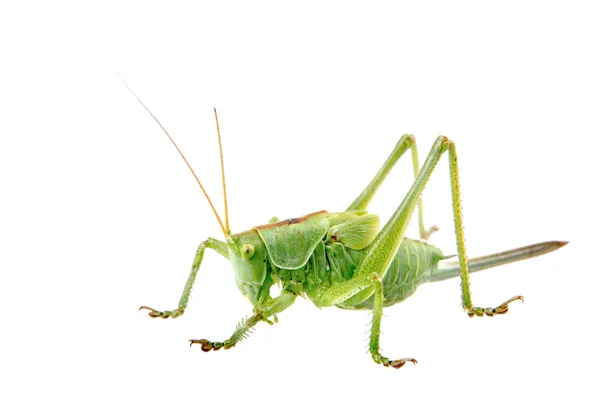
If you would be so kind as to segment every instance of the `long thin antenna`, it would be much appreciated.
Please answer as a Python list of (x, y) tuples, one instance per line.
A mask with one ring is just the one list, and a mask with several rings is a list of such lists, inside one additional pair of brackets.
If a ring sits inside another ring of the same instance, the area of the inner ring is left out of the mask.
[(228, 214), (228, 207), (227, 196), (225, 175), (224, 168), (224, 162), (222, 148), (221, 138), (218, 117), (216, 108), (213, 108), (214, 112), (218, 137), (220, 156), (221, 170), (222, 176), (223, 196), (224, 200), (225, 220), (225, 226), (228, 233), (230, 233), (229, 219)]
[(226, 237), (229, 236), (228, 232), (223, 225), (222, 221), (217, 212), (210, 198), (207, 193), (196, 174), (184, 155), (170, 135), (160, 122), (143, 102), (131, 88), (127, 84), (118, 74), (117, 76), (123, 84), (129, 91), (138, 101), (150, 115), (155, 121), (167, 136), (178, 152), (186, 164), (193, 175), (196, 181), (199, 185), (213, 212), (216, 217), (221, 229)]

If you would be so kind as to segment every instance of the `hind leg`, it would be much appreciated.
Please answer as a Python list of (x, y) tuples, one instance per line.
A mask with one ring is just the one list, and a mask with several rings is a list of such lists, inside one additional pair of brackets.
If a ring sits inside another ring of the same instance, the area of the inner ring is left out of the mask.
[[(393, 167), (403, 154), (410, 148), (412, 158), (414, 178), (418, 176), (420, 169), (418, 158), (418, 152), (416, 144), (416, 139), (411, 135), (406, 134), (401, 137), (392, 151), (380, 169), (367, 186), (348, 208), (347, 211), (360, 210), (365, 210), (379, 188)], [(438, 230), (437, 226), (433, 226), (428, 229), (424, 227), (422, 200), (418, 200), (418, 221), (420, 237), (423, 240), (427, 240), (432, 233)]]

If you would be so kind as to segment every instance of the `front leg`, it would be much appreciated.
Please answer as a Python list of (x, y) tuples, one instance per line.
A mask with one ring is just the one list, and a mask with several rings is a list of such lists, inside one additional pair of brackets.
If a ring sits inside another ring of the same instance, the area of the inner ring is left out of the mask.
[(213, 342), (206, 339), (194, 339), (190, 340), (190, 346), (194, 344), (200, 344), (202, 351), (207, 352), (214, 350), (216, 351), (222, 348), (229, 349), (233, 347), (239, 342), (246, 338), (252, 332), (253, 328), (258, 322), (263, 321), (273, 325), (273, 323), (269, 318), (273, 316), (276, 322), (276, 314), (280, 313), (293, 304), (298, 294), (284, 290), (281, 294), (274, 299), (268, 298), (261, 304), (257, 305), (252, 316), (243, 320), (237, 325), (236, 329), (230, 338), (222, 342)]
[(158, 311), (150, 307), (145, 306), (141, 306), (139, 310), (145, 309), (150, 311), (148, 315), (153, 318), (161, 318), (166, 319), (170, 317), (172, 318), (176, 318), (182, 315), (186, 309), (191, 292), (194, 283), (202, 261), (205, 249), (208, 247), (216, 251), (228, 259), (228, 252), (226, 243), (220, 241), (212, 238), (209, 238), (200, 244), (196, 252), (189, 277), (183, 291), (178, 308), (170, 311)]

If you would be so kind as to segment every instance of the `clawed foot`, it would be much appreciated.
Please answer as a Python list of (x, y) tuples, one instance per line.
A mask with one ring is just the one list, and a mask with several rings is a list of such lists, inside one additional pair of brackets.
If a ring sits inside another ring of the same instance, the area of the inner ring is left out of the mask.
[(482, 316), (486, 315), (488, 316), (492, 316), (500, 314), (504, 314), (508, 312), (508, 304), (514, 301), (519, 300), (524, 301), (523, 296), (514, 296), (497, 307), (493, 308), (489, 307), (484, 308), (480, 307), (474, 307), (470, 310), (467, 310), (469, 317), (478, 316)]
[(407, 362), (411, 362), (415, 365), (418, 363), (416, 359), (412, 358), (408, 358), (393, 360), (391, 360), (378, 354), (374, 354), (373, 359), (376, 363), (384, 365), (386, 367), (391, 367), (395, 369), (398, 369), (404, 366)]
[(225, 343), (221, 342), (212, 342), (206, 339), (193, 339), (191, 340), (190, 341), (190, 347), (194, 344), (200, 344), (201, 348), (202, 351), (207, 352), (211, 351), (212, 350), (216, 351), (222, 348), (228, 349), (229, 348), (233, 346), (229, 345), (227, 340)]
[(412, 362), (415, 366), (418, 363), (416, 359), (412, 358), (404, 358), (406, 359), (390, 360), (389, 359), (389, 363), (383, 363), (384, 366), (389, 366), (393, 368), (398, 369), (405, 365), (407, 361), (408, 362)]
[(176, 318), (180, 316), (184, 313), (184, 310), (180, 308), (170, 311), (158, 311), (152, 308), (146, 306), (142, 306), (138, 309), (140, 310), (145, 309), (151, 311), (147, 314), (151, 317), (154, 318), (160, 317), (158, 318), (166, 319), (170, 317), (172, 318)]

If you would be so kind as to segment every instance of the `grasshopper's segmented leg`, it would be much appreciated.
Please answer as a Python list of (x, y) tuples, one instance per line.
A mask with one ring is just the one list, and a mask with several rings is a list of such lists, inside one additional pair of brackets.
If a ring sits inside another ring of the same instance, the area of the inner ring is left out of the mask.
[(139, 310), (149, 310), (148, 315), (153, 318), (159, 318), (166, 319), (170, 317), (172, 318), (176, 318), (182, 315), (186, 309), (191, 292), (194, 283), (203, 258), (204, 252), (207, 247), (213, 249), (228, 259), (228, 252), (226, 243), (220, 241), (212, 238), (209, 238), (200, 244), (196, 252), (192, 265), (191, 271), (181, 296), (178, 308), (170, 311), (159, 311), (147, 306), (141, 306)]
[(397, 369), (403, 366), (408, 362), (417, 363), (416, 359), (410, 358), (392, 360), (383, 356), (380, 352), (379, 344), (381, 321), (383, 314), (383, 287), (381, 275), (373, 271), (372, 273), (354, 278), (350, 280), (332, 287), (319, 299), (318, 306), (329, 306), (341, 303), (364, 290), (371, 290), (366, 294), (372, 293), (374, 297), (373, 306), (373, 317), (370, 337), (369, 348), (371, 354), (374, 361), (387, 367), (392, 367)]
[(202, 351), (207, 352), (212, 350), (216, 351), (222, 348), (229, 349), (235, 346), (240, 341), (246, 338), (251, 332), (255, 324), (261, 321), (261, 316), (255, 313), (253, 316), (244, 320), (238, 324), (235, 331), (231, 337), (223, 342), (213, 342), (206, 339), (190, 339), (190, 347), (194, 344), (200, 344)]
[[(444, 152), (449, 151), (451, 191), (459, 261), (463, 306), (469, 316), (477, 316), (503, 314), (507, 312), (509, 303), (523, 297), (517, 296), (512, 298), (497, 307), (491, 308), (474, 307), (472, 304), (468, 276), (469, 272), (467, 262), (461, 213), (457, 159), (454, 143), (445, 137), (441, 135), (435, 142), (423, 166), (407, 194), (389, 220), (366, 250), (362, 260), (355, 270), (353, 278), (345, 282), (331, 287), (322, 293), (319, 299), (314, 303), (318, 306), (329, 306), (346, 302), (345, 306), (351, 306), (355, 298), (358, 304), (369, 296), (377, 292), (380, 287), (377, 277), (384, 277), (398, 249), (409, 222), (429, 178)], [(374, 360), (383, 363), (391, 361), (380, 355), (378, 343), (380, 320), (382, 305), (374, 306), (374, 316), (371, 337), (371, 350)], [(383, 294), (379, 293), (374, 299), (374, 304), (379, 301), (383, 302)], [(408, 360), (400, 360), (395, 364), (399, 367)]]
[(406, 358), (394, 360), (391, 360), (380, 353), (379, 340), (380, 342), (380, 329), (383, 312), (383, 286), (381, 276), (380, 278), (375, 272), (372, 276), (373, 283), (375, 288), (373, 296), (373, 317), (369, 345), (369, 350), (372, 356), (372, 358), (377, 364), (381, 364), (387, 367), (391, 367), (398, 369), (405, 365), (407, 362), (411, 362), (416, 365), (418, 361), (413, 358)]
[(514, 301), (519, 300), (523, 301), (523, 296), (515, 296), (496, 307), (476, 307), (472, 304), (469, 277), (469, 273), (462, 219), (459, 178), (458, 166), (456, 150), (454, 142), (448, 141), (450, 178), (452, 197), (452, 206), (453, 210), (458, 254), (461, 284), (462, 300), (463, 307), (470, 317), (477, 316), (491, 316), (508, 313), (508, 304)]
[(233, 347), (239, 342), (247, 337), (251, 332), (255, 324), (263, 320), (269, 324), (274, 324), (269, 318), (273, 317), (276, 323), (277, 321), (276, 314), (280, 313), (293, 304), (298, 294), (284, 290), (281, 294), (274, 299), (269, 298), (265, 299), (264, 304), (261, 304), (256, 307), (252, 316), (239, 323), (231, 337), (223, 342), (213, 342), (206, 339), (194, 339), (190, 340), (190, 347), (194, 344), (200, 344), (202, 351), (207, 352), (214, 350), (216, 351), (222, 348), (229, 349)]
[[(394, 213), (372, 242), (366, 249), (364, 256), (354, 273), (353, 278), (347, 281), (333, 286), (323, 292), (316, 305), (321, 307), (339, 304), (348, 300), (353, 296), (361, 294), (355, 298), (358, 304), (373, 293), (374, 287), (371, 277), (373, 273), (383, 277), (387, 271), (398, 249), (412, 215), (417, 205), (428, 179), (441, 156), (447, 150), (448, 139), (441, 135), (435, 142), (422, 168), (419, 172), (407, 194)], [(404, 140), (402, 138), (396, 148), (396, 150)], [(392, 159), (393, 151), (386, 164)]]
[(367, 249), (364, 258), (355, 271), (354, 278), (346, 283), (359, 279), (374, 272), (380, 276), (384, 276), (398, 248), (411, 217), (427, 182), (443, 153), (449, 151), (450, 178), (457, 247), (460, 269), (461, 286), (463, 307), (469, 316), (476, 316), (503, 314), (508, 311), (508, 304), (513, 301), (522, 298), (518, 296), (514, 297), (497, 307), (474, 307), (472, 303), (469, 282), (469, 275), (462, 220), (460, 197), (458, 167), (456, 151), (454, 143), (444, 136), (440, 136), (435, 142), (423, 166), (409, 191), (390, 219)]
[[(420, 168), (418, 158), (418, 152), (416, 144), (416, 140), (413, 135), (404, 134), (399, 140), (387, 159), (372, 180), (367, 186), (348, 208), (347, 211), (358, 210), (365, 210), (379, 188), (389, 173), (396, 163), (408, 148), (410, 148), (412, 157), (414, 178), (416, 178), (419, 173)], [(426, 230), (423, 221), (422, 201), (419, 197), (418, 206), (418, 220), (420, 236), (421, 240), (427, 240), (432, 233), (438, 230), (438, 226), (433, 226)]]

